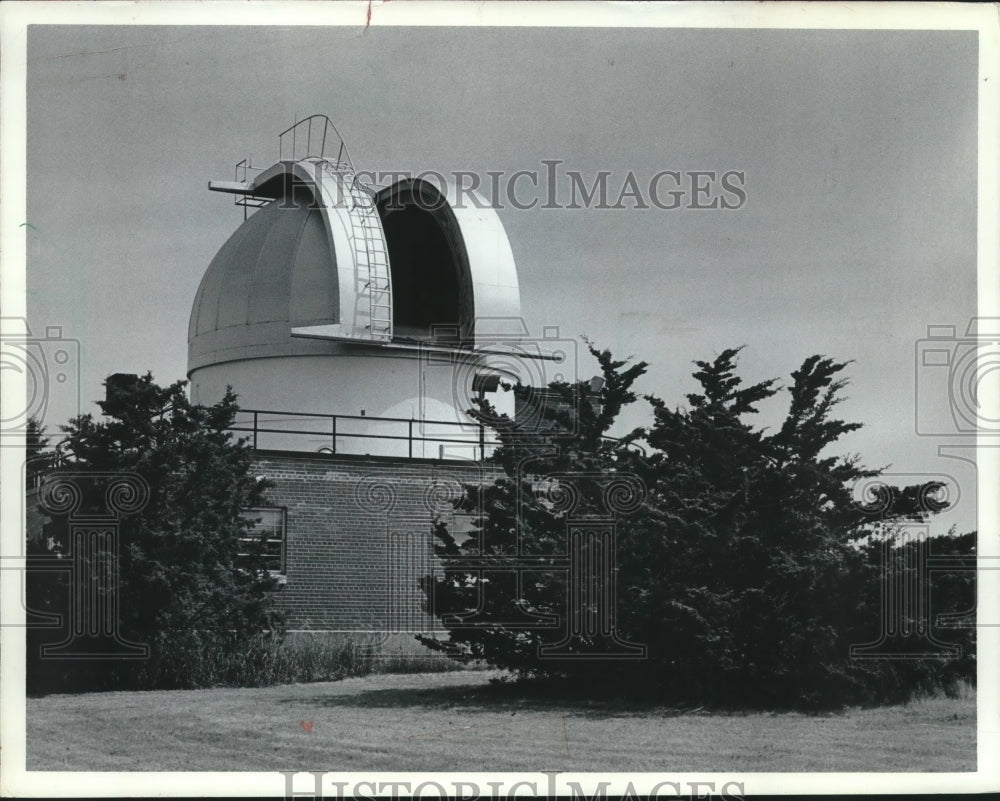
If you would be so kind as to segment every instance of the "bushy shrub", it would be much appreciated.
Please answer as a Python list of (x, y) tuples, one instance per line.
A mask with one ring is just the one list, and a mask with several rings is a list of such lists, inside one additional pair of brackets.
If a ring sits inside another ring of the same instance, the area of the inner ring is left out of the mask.
[[(105, 418), (82, 415), (63, 427), (60, 466), (46, 476), (40, 492), (48, 497), (45, 543), (32, 543), (27, 583), (30, 609), (63, 617), (61, 629), (32, 628), (27, 653), (29, 682), (36, 691), (138, 687), (199, 686), (234, 676), (238, 669), (229, 661), (250, 657), (261, 644), (280, 634), (283, 623), (273, 604), (274, 581), (264, 564), (261, 544), (254, 540), (246, 510), (262, 504), (267, 484), (251, 475), (251, 451), (229, 433), (238, 406), (231, 392), (213, 407), (190, 404), (181, 381), (161, 389), (148, 374), (99, 403)], [(96, 658), (42, 658), (40, 648), (69, 639), (75, 613), (96, 614), (95, 598), (117, 596), (116, 608), (108, 607), (118, 639), (149, 647), (148, 659), (98, 659), (116, 644), (107, 637), (76, 637), (73, 644)], [(136, 501), (134, 513), (122, 512), (112, 524), (117, 530), (117, 554), (104, 553), (110, 546), (105, 538), (99, 552), (73, 554), (72, 531), (87, 515), (108, 518), (110, 499), (127, 475)], [(77, 571), (55, 571), (52, 557), (61, 552), (81, 568)], [(71, 499), (65, 510), (58, 502)]]
[[(464, 539), (437, 525), (438, 553), (447, 567), (442, 576), (424, 578), (423, 587), (448, 630), (448, 639), (420, 637), (427, 646), (462, 659), (476, 658), (520, 674), (584, 684), (594, 692), (627, 690), (683, 702), (768, 706), (813, 707), (901, 701), (913, 692), (946, 687), (974, 675), (974, 639), (964, 634), (964, 659), (890, 660), (851, 659), (850, 646), (873, 641), (880, 627), (881, 549), (870, 538), (891, 536), (895, 522), (923, 519), (942, 507), (929, 503), (936, 487), (884, 488), (893, 497), (877, 518), (851, 493), (855, 484), (878, 476), (855, 459), (828, 455), (829, 446), (860, 426), (832, 416), (846, 382), (838, 376), (847, 365), (814, 355), (792, 374), (788, 411), (779, 430), (769, 433), (748, 423), (760, 403), (778, 393), (774, 380), (745, 387), (736, 373), (737, 349), (724, 351), (713, 362), (696, 362), (700, 392), (687, 395), (688, 408), (672, 409), (652, 395), (653, 425), (612, 440), (606, 435), (623, 407), (637, 400), (631, 386), (648, 365), (623, 363), (592, 347), (605, 382), (595, 394), (587, 383), (553, 383), (541, 408), (548, 427), (534, 438), (484, 403), (472, 413), (495, 428), (501, 444), (492, 458), (504, 475), (485, 489), (469, 486), (459, 506), (477, 520), (472, 535)], [(568, 586), (566, 569), (546, 569), (566, 556), (568, 526), (605, 522), (611, 514), (616, 534), (615, 605), (619, 658), (607, 658), (609, 639), (597, 629), (573, 638), (559, 653), (543, 651), (565, 639), (568, 615), (579, 614), (600, 626), (608, 614), (592, 607), (610, 590), (611, 573), (592, 580), (602, 588), (573, 609), (567, 599), (582, 589)], [(609, 493), (617, 478), (640, 485), (644, 497), (626, 514), (609, 511)], [(972, 576), (954, 578), (950, 598), (934, 611), (961, 611), (972, 606)], [(496, 570), (447, 569), (463, 559), (492, 557)], [(519, 581), (505, 565), (529, 556), (538, 569), (523, 570)], [(626, 658), (629, 643), (647, 646), (644, 658)], [(953, 541), (958, 550), (971, 548), (974, 536)], [(527, 388), (514, 387), (521, 399), (531, 393)]]

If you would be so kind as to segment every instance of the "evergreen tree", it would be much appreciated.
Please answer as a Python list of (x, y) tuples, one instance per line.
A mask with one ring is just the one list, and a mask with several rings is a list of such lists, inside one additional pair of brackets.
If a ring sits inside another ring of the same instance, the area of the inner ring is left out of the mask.
[(27, 483), (29, 487), (34, 485), (39, 475), (51, 468), (52, 455), (49, 451), (49, 438), (46, 433), (46, 427), (33, 415), (27, 422), (25, 433), (25, 467)]
[[(589, 382), (553, 382), (541, 398), (535, 388), (511, 386), (518, 403), (533, 410), (537, 425), (529, 429), (497, 411), (483, 398), (470, 413), (479, 421), (494, 427), (500, 445), (490, 458), (504, 473), (495, 483), (486, 486), (468, 485), (457, 508), (474, 519), (472, 534), (457, 540), (443, 523), (436, 526), (437, 550), (447, 566), (468, 557), (492, 559), (498, 569), (480, 573), (451, 570), (435, 582), (427, 576), (422, 584), (437, 611), (464, 616), (450, 628), (448, 641), (418, 636), (427, 646), (464, 659), (484, 659), (495, 665), (533, 675), (546, 675), (554, 665), (538, 658), (539, 648), (559, 642), (563, 632), (551, 623), (566, 616), (567, 571), (562, 567), (567, 557), (567, 515), (577, 518), (603, 515), (606, 509), (605, 492), (608, 481), (621, 474), (632, 475), (632, 444), (642, 431), (614, 439), (607, 435), (623, 407), (637, 400), (631, 385), (646, 371), (646, 363), (631, 364), (614, 360), (609, 352), (589, 348), (600, 364), (603, 385), (594, 392)], [(520, 555), (532, 559), (532, 568), (519, 580), (505, 565)], [(561, 509), (562, 493), (573, 493), (573, 510)], [(583, 651), (601, 646), (598, 642), (579, 642)]]
[[(614, 441), (606, 436), (622, 408), (636, 400), (631, 384), (647, 370), (645, 362), (630, 366), (592, 348), (602, 370), (604, 388), (588, 399), (586, 383), (552, 385), (550, 394), (561, 400), (545, 406), (545, 434), (529, 438), (511, 421), (504, 421), (493, 461), (504, 471), (500, 479), (480, 493), (469, 487), (460, 507), (479, 518), (471, 537), (459, 541), (441, 524), (436, 530), (445, 575), (424, 585), (449, 630), (447, 640), (422, 639), (428, 645), (462, 658), (479, 658), (521, 674), (579, 680), (591, 687), (625, 687), (673, 699), (712, 703), (818, 706), (850, 702), (897, 700), (918, 689), (946, 684), (971, 673), (935, 660), (906, 664), (850, 659), (850, 645), (870, 642), (880, 626), (882, 564), (869, 540), (894, 520), (921, 520), (942, 507), (925, 503), (934, 486), (893, 488), (891, 502), (880, 512), (881, 530), (852, 493), (856, 485), (879, 475), (852, 457), (830, 456), (829, 447), (861, 426), (838, 419), (834, 413), (846, 383), (841, 376), (847, 364), (812, 355), (792, 375), (788, 410), (781, 428), (771, 434), (750, 424), (760, 405), (780, 392), (775, 379), (746, 386), (736, 373), (738, 349), (727, 349), (711, 362), (696, 361), (700, 391), (687, 395), (688, 408), (670, 409), (659, 397), (647, 397), (653, 408), (653, 424)], [(577, 657), (606, 647), (600, 636), (577, 638), (575, 659), (544, 650), (564, 637), (568, 616), (566, 570), (524, 572), (519, 586), (513, 571), (446, 570), (479, 553), (493, 555), (499, 568), (516, 554), (539, 554), (556, 562), (566, 547), (566, 507), (545, 497), (546, 476), (572, 476), (575, 518), (600, 517), (608, 482), (626, 475), (639, 479), (646, 496), (637, 510), (617, 517), (616, 634), (621, 641), (647, 645), (646, 659)], [(953, 600), (968, 590), (968, 576), (951, 592)], [(646, 452), (633, 446), (644, 440)]]
[[(149, 660), (110, 660), (87, 670), (84, 662), (72, 666), (76, 678), (86, 686), (195, 686), (230, 680), (217, 666), (248, 648), (255, 639), (280, 630), (282, 621), (273, 608), (271, 591), (276, 585), (264, 566), (260, 544), (253, 541), (249, 508), (262, 505), (266, 484), (250, 474), (251, 451), (228, 433), (238, 407), (231, 391), (215, 406), (192, 405), (185, 394), (185, 381), (160, 388), (148, 374), (127, 386), (114, 385), (106, 401), (98, 402), (105, 418), (82, 415), (62, 428), (66, 436), (60, 447), (66, 462), (58, 473), (72, 472), (83, 496), (76, 515), (105, 508), (107, 488), (114, 475), (135, 474), (149, 487), (149, 499), (138, 512), (120, 517), (116, 584), (120, 610), (119, 633), (125, 640), (150, 646)], [(67, 515), (54, 515), (46, 533), (65, 550), (69, 550)], [(75, 590), (65, 578), (64, 604)], [(49, 642), (60, 640), (41, 630), (38, 637)], [(94, 575), (91, 580), (107, 582), (112, 579)], [(40, 664), (42, 675), (54, 665)], [(46, 580), (38, 575), (37, 587)]]

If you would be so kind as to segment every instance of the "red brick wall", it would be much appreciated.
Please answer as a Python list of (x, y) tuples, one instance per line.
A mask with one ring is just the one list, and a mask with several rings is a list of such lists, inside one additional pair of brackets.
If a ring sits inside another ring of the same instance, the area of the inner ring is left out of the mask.
[(423, 595), (416, 580), (434, 568), (431, 530), (434, 517), (453, 518), (450, 500), (459, 496), (462, 485), (492, 481), (496, 474), (480, 465), (471, 463), (257, 452), (254, 470), (275, 483), (267, 495), (269, 503), (287, 508), (285, 564), (286, 583), (278, 590), (278, 604), (287, 612), (289, 629), (399, 632), (432, 630), (432, 619), (420, 608)]

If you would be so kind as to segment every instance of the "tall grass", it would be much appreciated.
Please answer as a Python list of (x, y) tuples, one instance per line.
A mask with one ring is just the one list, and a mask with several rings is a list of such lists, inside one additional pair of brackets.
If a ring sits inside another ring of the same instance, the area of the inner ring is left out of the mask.
[(917, 706), (942, 700), (957, 701), (976, 700), (976, 680), (972, 679), (957, 679), (941, 687), (930, 689), (921, 689), (915, 692), (904, 702), (904, 706)]
[(226, 686), (247, 687), (281, 684), (332, 681), (373, 674), (441, 672), (474, 668), (482, 665), (463, 665), (434, 652), (424, 651), (411, 635), (386, 636), (367, 634), (319, 632), (294, 632), (283, 635), (267, 634), (240, 638), (215, 631), (188, 630), (161, 635), (150, 642), (150, 657), (145, 660), (87, 660), (75, 662), (33, 659), (29, 650), (26, 691), (31, 696), (113, 690), (188, 689)]
[(378, 635), (322, 632), (258, 636), (237, 646), (214, 637), (201, 637), (198, 632), (190, 632), (181, 637), (172, 637), (168, 647), (154, 648), (154, 658), (140, 668), (133, 682), (113, 681), (120, 686), (124, 683), (144, 688), (193, 688), (219, 686), (260, 686), (290, 683), (333, 681), (379, 673), (410, 673), (461, 670), (464, 666), (434, 653), (421, 654), (411, 638), (394, 642)]

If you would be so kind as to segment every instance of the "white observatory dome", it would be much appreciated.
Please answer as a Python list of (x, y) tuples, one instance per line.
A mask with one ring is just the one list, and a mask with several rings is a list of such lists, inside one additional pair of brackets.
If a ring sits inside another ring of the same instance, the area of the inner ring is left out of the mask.
[[(476, 350), (522, 334), (517, 276), (510, 245), (496, 212), (480, 197), (474, 204), (467, 192), (460, 203), (454, 188), (407, 178), (376, 192), (358, 180), (338, 134), (325, 117), (314, 117), (292, 126), (301, 141), (322, 122), (322, 142), (316, 153), (281, 160), (249, 180), (210, 183), (210, 189), (237, 194), (237, 204), (256, 208), (229, 238), (209, 264), (195, 297), (189, 325), (188, 375), (194, 403), (215, 403), (230, 385), (237, 392), (241, 409), (280, 415), (332, 415), (409, 420), (467, 421), (470, 373), (468, 362), (485, 363)], [(323, 156), (329, 130), (340, 151), (335, 159)], [(333, 446), (337, 452), (349, 452), (347, 440)]]
[(307, 355), (326, 355), (338, 352), (338, 344), (290, 337), (291, 326), (335, 323), (340, 319), (336, 261), (319, 209), (309, 209), (310, 195), (300, 192), (294, 204), (271, 203), (249, 217), (230, 237), (210, 263), (196, 295), (189, 324), (189, 371), (239, 359)]

